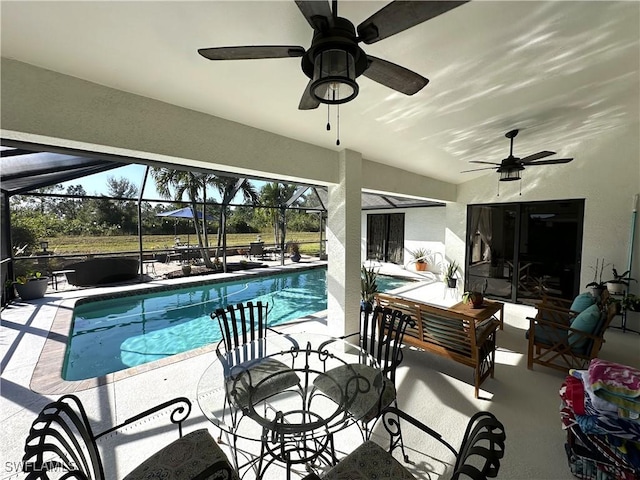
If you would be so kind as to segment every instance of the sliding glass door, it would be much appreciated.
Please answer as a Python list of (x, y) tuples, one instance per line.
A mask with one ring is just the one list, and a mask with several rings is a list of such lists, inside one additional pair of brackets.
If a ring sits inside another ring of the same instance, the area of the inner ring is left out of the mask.
[(584, 200), (557, 201), (480, 205), (469, 205), (467, 213), (467, 249), (465, 289), (485, 289), (488, 296), (516, 302), (525, 302), (537, 300), (545, 293), (571, 299), (579, 292), (580, 263), (582, 243), (582, 230), (584, 211)]
[(404, 213), (398, 213), (394, 214), (371, 214), (367, 215), (367, 259), (389, 262), (402, 265), (404, 260)]

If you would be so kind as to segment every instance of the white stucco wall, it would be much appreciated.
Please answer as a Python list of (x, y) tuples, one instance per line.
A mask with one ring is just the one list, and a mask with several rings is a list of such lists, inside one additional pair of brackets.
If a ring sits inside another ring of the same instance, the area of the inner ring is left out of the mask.
[[(487, 203), (522, 202), (546, 200), (585, 199), (585, 210), (580, 285), (582, 289), (592, 278), (593, 274), (589, 266), (594, 265), (597, 258), (605, 258), (607, 263), (614, 263), (621, 270), (626, 270), (630, 239), (632, 198), (640, 191), (640, 151), (638, 137), (639, 127), (637, 123), (631, 127), (595, 134), (590, 141), (573, 145), (570, 154), (575, 160), (569, 164), (534, 167), (527, 168), (522, 174), (522, 195), (520, 195), (518, 182), (502, 182), (500, 186), (500, 196), (496, 196), (499, 175), (493, 173), (459, 185), (457, 203), (448, 205), (446, 223), (446, 247), (447, 255), (457, 259), (464, 265), (464, 253), (467, 204)], [(636, 231), (635, 248), (632, 276), (637, 279), (640, 275), (640, 232)], [(632, 291), (638, 292), (638, 284), (633, 283)], [(608, 267), (605, 276), (612, 274)]]
[(411, 256), (408, 252), (417, 248), (425, 248), (431, 252), (435, 262), (429, 264), (428, 271), (439, 273), (441, 264), (445, 257), (446, 206), (440, 207), (424, 207), (387, 210), (383, 209), (362, 211), (362, 224), (361, 228), (362, 234), (361, 243), (362, 261), (366, 261), (367, 229), (367, 216), (372, 214), (401, 213), (405, 214), (404, 249), (404, 268), (414, 269)]

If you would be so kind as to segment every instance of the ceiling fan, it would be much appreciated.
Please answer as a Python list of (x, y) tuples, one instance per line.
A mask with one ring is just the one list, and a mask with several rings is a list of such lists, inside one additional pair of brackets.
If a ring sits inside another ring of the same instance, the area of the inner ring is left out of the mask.
[(470, 161), (470, 163), (488, 164), (497, 166), (462, 171), (462, 173), (484, 170), (495, 169), (500, 175), (500, 181), (512, 181), (520, 179), (520, 173), (525, 167), (556, 164), (561, 164), (571, 162), (573, 158), (552, 159), (540, 161), (539, 160), (556, 154), (555, 152), (547, 151), (541, 151), (523, 158), (513, 156), (513, 142), (519, 131), (517, 128), (506, 133), (505, 137), (510, 139), (510, 152), (508, 157), (504, 159), (500, 163), (481, 161)]
[(355, 79), (361, 75), (406, 95), (413, 95), (427, 85), (428, 79), (397, 64), (366, 54), (358, 44), (362, 42), (371, 44), (403, 31), (457, 7), (469, 1), (394, 1), (379, 10), (355, 28), (349, 20), (338, 16), (337, 0), (332, 0), (332, 8), (328, 1), (296, 0), (297, 6), (313, 29), (311, 47), (271, 45), (219, 47), (198, 49), (198, 53), (209, 60), (228, 60), (302, 57), (302, 70), (310, 79), (299, 103), (299, 110), (316, 109), (320, 103), (330, 104), (342, 104), (356, 98), (359, 88)]

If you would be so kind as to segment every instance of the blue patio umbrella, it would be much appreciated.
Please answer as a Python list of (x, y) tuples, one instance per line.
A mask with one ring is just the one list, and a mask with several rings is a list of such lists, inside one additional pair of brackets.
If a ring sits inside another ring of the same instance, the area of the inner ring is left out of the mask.
[[(195, 220), (196, 216), (195, 216), (191, 207), (186, 207), (166, 212), (159, 213), (155, 216), (161, 217), (184, 218)], [(197, 211), (196, 213), (199, 220), (203, 218), (201, 211)], [(206, 215), (206, 220), (214, 220), (214, 218), (209, 215)], [(186, 243), (189, 244), (189, 237)]]

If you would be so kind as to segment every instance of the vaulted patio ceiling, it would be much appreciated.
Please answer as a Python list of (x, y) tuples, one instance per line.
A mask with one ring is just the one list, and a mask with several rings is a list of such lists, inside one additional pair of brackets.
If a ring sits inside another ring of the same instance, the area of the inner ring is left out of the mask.
[[(2, 56), (131, 93), (245, 124), (326, 148), (361, 152), (366, 159), (456, 184), (493, 172), (459, 173), (472, 167), (470, 160), (498, 162), (508, 154), (507, 130), (521, 129), (514, 152), (521, 157), (541, 150), (556, 151), (559, 157), (572, 157), (595, 140), (603, 143), (638, 123), (640, 99), (640, 3), (632, 1), (472, 1), (394, 36), (363, 47), (367, 54), (393, 62), (426, 76), (431, 82), (414, 96), (406, 96), (363, 77), (359, 77), (360, 95), (340, 108), (341, 146), (335, 146), (335, 129), (326, 132), (327, 108), (298, 111), (299, 99), (308, 81), (296, 58), (212, 62), (199, 56), (197, 48), (239, 45), (298, 45), (309, 48), (312, 30), (294, 1), (120, 2), (2, 2)], [(339, 14), (357, 25), (387, 2), (339, 0)], [(580, 168), (580, 157), (567, 166), (568, 170)]]

